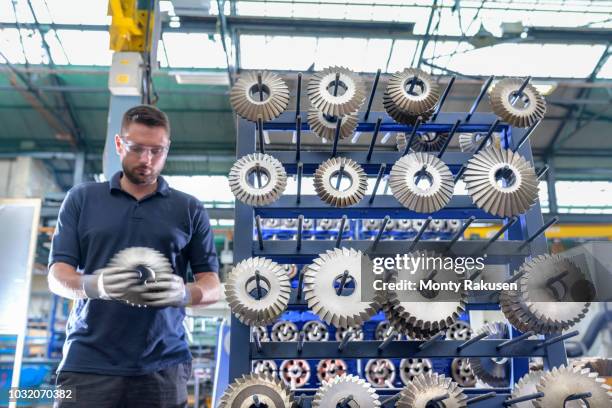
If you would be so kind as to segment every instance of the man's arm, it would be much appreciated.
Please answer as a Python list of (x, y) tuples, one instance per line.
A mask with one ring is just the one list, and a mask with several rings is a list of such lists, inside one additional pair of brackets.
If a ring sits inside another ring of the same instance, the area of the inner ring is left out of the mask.
[(82, 299), (87, 297), (83, 288), (82, 275), (76, 271), (75, 267), (69, 264), (61, 262), (56, 262), (51, 267), (48, 274), (48, 282), (50, 290), (55, 294), (62, 297), (70, 299)]
[(218, 301), (221, 295), (221, 287), (219, 278), (217, 272), (199, 272), (194, 274), (195, 282), (187, 284), (187, 288), (190, 292), (191, 298), (191, 306), (202, 306), (212, 304)]

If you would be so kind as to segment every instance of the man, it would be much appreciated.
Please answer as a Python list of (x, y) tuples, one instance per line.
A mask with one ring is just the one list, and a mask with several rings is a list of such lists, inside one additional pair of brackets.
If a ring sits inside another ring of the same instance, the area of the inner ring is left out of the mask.
[[(123, 117), (120, 133), (115, 136), (116, 151), (120, 157), (123, 171), (117, 172), (109, 182), (80, 184), (71, 189), (61, 207), (49, 259), (48, 285), (55, 294), (75, 300), (67, 326), (67, 336), (57, 378), (57, 387), (76, 389), (75, 398), (56, 402), (56, 407), (112, 408), (117, 407), (184, 407), (187, 401), (186, 383), (191, 373), (191, 358), (182, 324), (185, 314), (184, 307), (215, 303), (220, 295), (217, 259), (208, 214), (196, 198), (170, 188), (161, 175), (170, 145), (170, 128), (167, 116), (155, 107), (144, 105), (129, 109)], [(105, 267), (116, 252), (131, 247), (147, 247), (158, 251), (167, 257), (173, 268), (171, 278), (147, 285), (143, 292), (137, 272)], [(130, 293), (137, 293), (146, 307), (132, 306), (121, 300)], [(185, 284), (188, 263), (196, 281)]]

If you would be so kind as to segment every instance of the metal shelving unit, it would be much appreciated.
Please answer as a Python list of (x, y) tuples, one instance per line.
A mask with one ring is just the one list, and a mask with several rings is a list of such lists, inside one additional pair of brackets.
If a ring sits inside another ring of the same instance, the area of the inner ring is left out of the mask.
[[(389, 341), (379, 350), (380, 341), (350, 341), (340, 350), (338, 341), (312, 342), (258, 342), (252, 340), (249, 328), (232, 316), (231, 332), (230, 381), (250, 371), (252, 360), (271, 359), (305, 359), (338, 358), (342, 359), (405, 358), (509, 357), (512, 365), (511, 385), (528, 371), (528, 356), (544, 357), (545, 368), (566, 364), (565, 347), (559, 336), (547, 336), (546, 341), (521, 339), (499, 349), (502, 340), (480, 340), (463, 347), (460, 341), (448, 340), (429, 340), (426, 347), (420, 347), (426, 341)], [(259, 241), (254, 233), (256, 226), (255, 217), (270, 218), (330, 218), (339, 219), (345, 216), (349, 219), (383, 218), (387, 216), (393, 219), (423, 219), (430, 216), (436, 219), (467, 219), (473, 216), (477, 220), (497, 219), (508, 225), (509, 220), (493, 216), (476, 207), (469, 196), (456, 194), (445, 208), (433, 214), (416, 213), (405, 208), (390, 195), (378, 195), (372, 200), (367, 196), (357, 205), (346, 208), (333, 208), (321, 201), (317, 196), (285, 195), (269, 206), (252, 208), (236, 200), (234, 251), (236, 263), (253, 256), (262, 256), (280, 263), (307, 264), (325, 250), (335, 248), (335, 240), (302, 240), (298, 233), (297, 240)], [(523, 263), (525, 258), (547, 252), (546, 240), (542, 233), (547, 226), (543, 221), (540, 205), (536, 203), (487, 248), (487, 263), (509, 265), (509, 271), (514, 271)], [(469, 113), (438, 113), (433, 120), (418, 127), (418, 131), (437, 132), (449, 132), (460, 121), (456, 132), (502, 132), (502, 146), (516, 151), (533, 164), (532, 152), (527, 139), (533, 129), (518, 129), (499, 122), (495, 115), (474, 112), (491, 81), (487, 81)], [(322, 144), (318, 151), (300, 151), (299, 136), (295, 151), (265, 151), (281, 161), (289, 175), (311, 175), (320, 163), (332, 156), (332, 146)], [(348, 157), (358, 162), (369, 176), (378, 176), (382, 164), (387, 164), (383, 172), (388, 174), (394, 162), (401, 156), (401, 152), (377, 151), (372, 141), (369, 152), (342, 152), (342, 145), (338, 145), (337, 156)], [(414, 128), (395, 123), (385, 112), (372, 112), (360, 113), (360, 121), (357, 132), (373, 132), (377, 126), (380, 132), (399, 131), (410, 133)], [(512, 389), (479, 389), (467, 388), (463, 390), (471, 398), (470, 407), (502, 407)], [(237, 158), (257, 151), (257, 140), (263, 141), (255, 123), (238, 119)], [(263, 124), (263, 130), (296, 131), (297, 111), (287, 111), (275, 120)], [(405, 252), (412, 241), (394, 241), (379, 241), (373, 255), (386, 255)], [(457, 241), (450, 252), (456, 254), (473, 254), (483, 250), (488, 241)], [(442, 159), (456, 175), (472, 154), (452, 152), (444, 152)], [(500, 307), (486, 296), (468, 299), (468, 310), (489, 310)], [(446, 251), (450, 240), (421, 241), (416, 245), (415, 249)], [(372, 240), (345, 240), (341, 246), (363, 250), (371, 248)], [(308, 408), (314, 389), (297, 389), (296, 396), (305, 395), (300, 399), (301, 407)], [(299, 294), (300, 288), (293, 288), (289, 308), (306, 308)], [(377, 389), (382, 401), (397, 393), (401, 389)], [(447, 91), (438, 106), (441, 111)], [(520, 333), (512, 329), (512, 335), (515, 339)], [(391, 407), (395, 402), (387, 401), (384, 406)], [(303, 123), (300, 130), (308, 130), (308, 125)]]

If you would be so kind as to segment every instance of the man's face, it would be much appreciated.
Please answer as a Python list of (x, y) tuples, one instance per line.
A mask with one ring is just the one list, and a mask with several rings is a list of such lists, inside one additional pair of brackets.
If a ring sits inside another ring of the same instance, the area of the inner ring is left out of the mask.
[(135, 184), (141, 185), (154, 184), (164, 167), (170, 142), (169, 137), (164, 127), (151, 127), (138, 123), (130, 123), (122, 136), (118, 135), (115, 138), (117, 152), (120, 156), (123, 172), (129, 181)]

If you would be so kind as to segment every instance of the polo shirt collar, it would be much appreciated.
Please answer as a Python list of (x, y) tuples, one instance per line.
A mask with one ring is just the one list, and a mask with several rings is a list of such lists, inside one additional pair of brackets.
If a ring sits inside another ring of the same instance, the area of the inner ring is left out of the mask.
[[(165, 179), (160, 175), (157, 180), (157, 188), (156, 192), (163, 196), (167, 196), (169, 194), (170, 190), (169, 186)], [(117, 171), (112, 177), (109, 183), (110, 191), (115, 190), (122, 191), (120, 183), (121, 178), (123, 173), (122, 171)]]

